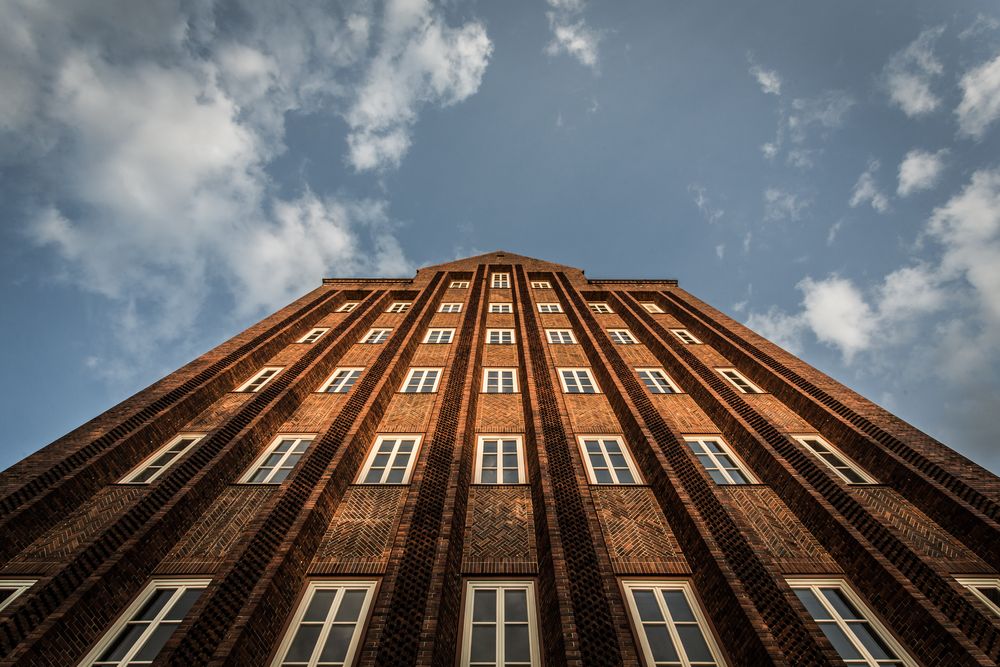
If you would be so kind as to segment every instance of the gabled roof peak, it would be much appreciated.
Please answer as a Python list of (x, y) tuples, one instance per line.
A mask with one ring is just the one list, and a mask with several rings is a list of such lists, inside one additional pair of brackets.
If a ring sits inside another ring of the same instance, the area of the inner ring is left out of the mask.
[(451, 261), (422, 267), (418, 271), (431, 269), (438, 270), (446, 269), (457, 270), (465, 270), (480, 264), (531, 264), (533, 270), (544, 270), (549, 267), (553, 270), (581, 272), (583, 271), (575, 267), (547, 261), (502, 250), (495, 251), (453, 260)]

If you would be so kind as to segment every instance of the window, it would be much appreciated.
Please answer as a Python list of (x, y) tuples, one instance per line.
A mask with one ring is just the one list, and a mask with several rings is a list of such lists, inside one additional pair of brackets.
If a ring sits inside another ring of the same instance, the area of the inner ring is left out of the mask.
[(563, 312), (560, 304), (556, 303), (538, 303), (538, 311), (541, 313), (561, 313)]
[(546, 329), (547, 339), (550, 344), (576, 344), (576, 340), (571, 330), (565, 329)]
[(605, 303), (602, 302), (598, 303), (589, 303), (588, 305), (591, 310), (595, 313), (600, 314), (609, 314), (613, 312), (609, 306)]
[(579, 393), (590, 394), (599, 393), (589, 369), (558, 369), (559, 376), (565, 393)]
[(870, 611), (844, 581), (833, 579), (816, 580), (789, 580), (789, 584), (810, 615), (844, 661), (851, 666), (888, 667), (895, 665), (911, 666), (915, 664)]
[(207, 579), (164, 579), (152, 581), (118, 619), (95, 648), (86, 657), (80, 665), (88, 667), (122, 667), (152, 663), (209, 583)]
[(529, 581), (504, 581), (500, 582), (470, 581), (466, 584), (465, 599), (465, 613), (461, 664), (470, 667), (534, 667), (541, 664), (535, 613), (534, 584)]
[[(972, 594), (988, 607), (995, 614), (1000, 615), (1000, 578), (968, 577), (957, 578), (958, 582), (970, 590)], [(2, 597), (3, 582), (0, 582), (0, 610), (3, 606)]]
[(436, 328), (434, 329), (429, 329), (423, 342), (427, 344), (449, 344), (452, 342), (455, 329), (441, 328)]
[(633, 580), (621, 582), (626, 594), (628, 609), (638, 636), (645, 663), (651, 667), (670, 666), (685, 666), (712, 667), (725, 665), (721, 653), (705, 619), (704, 613), (695, 599), (690, 585), (685, 581), (668, 581)]
[(478, 440), (478, 449), (474, 479), (476, 484), (523, 484), (526, 480), (522, 440), (520, 436), (480, 436)]
[(865, 473), (859, 466), (837, 450), (825, 440), (818, 436), (793, 436), (794, 439), (801, 443), (837, 474), (841, 479), (850, 484), (872, 484), (877, 482)]
[(508, 368), (484, 368), (482, 392), (487, 393), (515, 393), (518, 391), (516, 378), (516, 369)]
[(531, 281), (531, 288), (536, 289), (551, 289), (551, 285), (549, 281)]
[(359, 304), (358, 302), (346, 302), (340, 306), (337, 310), (337, 312), (350, 312), (354, 310)]
[(508, 314), (512, 313), (512, 303), (499, 303), (493, 302), (489, 304), (489, 313), (497, 313)]
[(580, 436), (579, 441), (591, 484), (634, 484), (639, 483), (636, 470), (627, 449), (620, 438), (613, 436)]
[(439, 312), (444, 313), (460, 313), (462, 308), (462, 303), (442, 303), (439, 308)]
[(514, 343), (514, 329), (487, 329), (487, 344), (501, 344), (508, 345)]
[(393, 313), (404, 313), (408, 311), (412, 305), (412, 302), (394, 302), (387, 308), (386, 312)]
[(199, 441), (205, 437), (200, 434), (182, 434), (177, 436), (145, 460), (125, 477), (120, 483), (129, 484), (148, 484), (161, 475), (166, 469), (177, 461)]
[(0, 580), (0, 612), (9, 605), (19, 596), (30, 588), (37, 580), (16, 580)]
[(751, 484), (756, 482), (722, 439), (717, 437), (685, 437), (684, 440), (696, 456), (698, 460), (717, 484)]
[(507, 273), (493, 273), (491, 276), (491, 288), (510, 288), (510, 275)]
[(608, 329), (609, 335), (614, 342), (618, 344), (637, 344), (638, 342), (633, 335), (628, 329)]
[(640, 368), (636, 370), (639, 377), (652, 394), (670, 394), (681, 393), (677, 386), (667, 375), (663, 369), (657, 368)]
[(730, 368), (718, 368), (717, 370), (721, 375), (732, 383), (741, 393), (752, 394), (765, 393), (761, 389), (754, 384), (742, 374), (734, 369)]
[(437, 391), (442, 369), (438, 368), (411, 368), (403, 384), (399, 390), (404, 393), (433, 393)]
[(311, 444), (315, 435), (279, 435), (258, 458), (239, 482), (245, 484), (279, 484), (287, 478)]
[(358, 647), (376, 585), (376, 581), (354, 580), (321, 580), (310, 582), (280, 645), (271, 667), (295, 666), (300, 667), (344, 667), (352, 664)]
[(324, 384), (320, 389), (320, 392), (331, 393), (348, 393), (360, 376), (364, 368), (337, 368), (329, 379)]
[(297, 341), (299, 343), (313, 343), (329, 330), (328, 328), (314, 328), (309, 332), (302, 338)]
[(650, 302), (642, 302), (641, 304), (644, 309), (648, 312), (653, 314), (657, 314), (665, 312), (655, 303)]
[(378, 436), (359, 477), (357, 484), (407, 484), (421, 441), (421, 436), (415, 435)]
[(671, 332), (681, 341), (686, 344), (700, 344), (700, 341), (693, 336), (687, 329), (670, 329)]
[(451, 281), (449, 288), (456, 289), (467, 289), (470, 285), (470, 281)]
[(237, 392), (243, 392), (254, 393), (258, 392), (272, 379), (281, 371), (283, 367), (265, 367), (252, 377), (246, 382), (235, 390)]
[(361, 344), (379, 344), (383, 343), (388, 339), (392, 329), (381, 328), (377, 329), (370, 329), (360, 341)]

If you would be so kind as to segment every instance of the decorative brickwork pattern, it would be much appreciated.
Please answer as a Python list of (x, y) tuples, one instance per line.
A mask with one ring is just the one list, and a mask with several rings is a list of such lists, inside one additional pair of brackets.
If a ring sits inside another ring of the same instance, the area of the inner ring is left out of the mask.
[(398, 393), (393, 396), (385, 415), (379, 426), (380, 432), (413, 433), (424, 433), (427, 429), (434, 405), (438, 394), (408, 394)]
[(603, 394), (586, 395), (564, 394), (564, 399), (573, 429), (578, 433), (619, 433), (621, 429), (617, 419), (606, 398)]
[(537, 557), (532, 526), (533, 522), (529, 489), (524, 486), (492, 486), (474, 485), (470, 488), (466, 524), (466, 538), (461, 571), (471, 574), (534, 574), (537, 568)]
[(649, 489), (645, 487), (609, 486), (605, 487), (595, 487), (592, 491), (605, 538), (610, 552), (615, 572), (622, 575), (669, 574), (689, 574), (690, 569), (672, 532), (666, 522)]
[(771, 423), (778, 430), (790, 433), (812, 433), (816, 430), (801, 417), (789, 409), (774, 396), (769, 394), (748, 394), (743, 398)]
[(659, 365), (654, 356), (642, 345), (619, 345), (618, 349), (625, 363), (632, 367), (654, 367)]
[(680, 432), (686, 434), (710, 434), (719, 432), (718, 427), (688, 394), (650, 395), (650, 400), (659, 413)]
[(483, 363), (483, 367), (517, 367), (519, 363), (517, 352), (517, 348), (513, 345), (487, 345), (484, 350)]
[(373, 486), (357, 485), (351, 487), (345, 492), (334, 520), (324, 536), (310, 569), (312, 574), (370, 574), (383, 572), (387, 563), (393, 537), (407, 489), (399, 486)]
[(282, 426), (281, 431), (288, 433), (314, 433), (325, 430), (342, 408), (346, 400), (346, 394), (312, 393), (306, 396), (291, 418)]
[(525, 429), (523, 409), (521, 405), (521, 397), (517, 395), (481, 394), (478, 398), (477, 405), (475, 430), (479, 433), (523, 433)]
[(413, 365), (419, 367), (444, 367), (448, 361), (451, 351), (451, 345), (443, 344), (425, 344), (418, 347), (413, 359)]
[(240, 392), (225, 394), (185, 426), (184, 430), (190, 432), (204, 432), (213, 430), (226, 421), (243, 407), (242, 406), (252, 398), (253, 394)]
[(585, 367), (589, 366), (589, 361), (579, 345), (549, 345), (549, 350), (552, 360), (554, 367)]

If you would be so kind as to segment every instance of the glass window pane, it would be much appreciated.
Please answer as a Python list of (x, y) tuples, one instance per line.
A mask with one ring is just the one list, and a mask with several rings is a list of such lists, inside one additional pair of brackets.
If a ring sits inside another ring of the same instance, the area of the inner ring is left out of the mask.
[(671, 617), (674, 622), (694, 622), (695, 617), (682, 590), (668, 590), (661, 591)]
[(508, 622), (515, 621), (520, 621), (527, 622), (528, 618), (527, 613), (527, 594), (525, 590), (504, 590), (504, 620)]
[(808, 589), (793, 589), (796, 595), (806, 608), (810, 615), (815, 620), (825, 620), (831, 618), (830, 614), (815, 596), (812, 590)]
[(374, 469), (370, 469), (366, 474), (364, 481), (365, 484), (379, 483), (382, 474), (382, 470)]
[(683, 648), (689, 659), (694, 662), (705, 662), (713, 660), (712, 655), (701, 631), (698, 625), (677, 625), (676, 629), (680, 638)]
[(679, 659), (676, 649), (668, 633), (666, 626), (658, 624), (652, 625), (646, 625), (642, 626), (645, 631), (648, 644), (655, 662), (677, 662)]
[(820, 628), (834, 647), (840, 657), (846, 660), (861, 659), (861, 654), (846, 636), (839, 626), (831, 622), (824, 622), (819, 624)]
[(198, 599), (203, 591), (203, 589), (197, 588), (189, 588), (183, 592), (179, 599), (171, 608), (164, 617), (165, 620), (174, 620), (178, 621), (183, 619), (194, 604)]
[(146, 628), (148, 624), (129, 624), (122, 630), (101, 656), (99, 662), (104, 661), (120, 661), (132, 647)]
[(404, 476), (405, 469), (395, 468), (390, 470), (388, 475), (386, 479), (386, 483), (391, 484), (395, 484), (402, 483)]
[(648, 589), (638, 589), (632, 591), (633, 598), (641, 621), (662, 621), (663, 617), (653, 591)]
[(517, 459), (517, 454), (516, 453), (512, 454), (503, 454), (503, 466), (506, 468), (515, 468), (516, 470), (518, 464)]
[(724, 474), (717, 470), (708, 470), (709, 474), (714, 481), (718, 484), (727, 484), (730, 482), (725, 478)]
[(839, 470), (846, 478), (848, 482), (862, 484), (868, 481), (852, 468), (843, 468)]
[(285, 657), (285, 662), (305, 662), (309, 660), (314, 650), (323, 627), (319, 625), (301, 625), (297, 631), (290, 645)]
[(520, 624), (516, 625), (506, 625), (504, 628), (504, 652), (505, 662), (518, 662), (529, 663), (531, 659), (530, 643), (529, 638), (529, 628), (527, 624)]
[(497, 467), (497, 454), (485, 454), (482, 458), (482, 463), (483, 467), (493, 468)]
[(320, 655), (320, 662), (343, 662), (347, 655), (350, 645), (350, 641), (353, 635), (355, 627), (354, 625), (333, 625), (331, 629)]
[(516, 484), (520, 482), (518, 470), (514, 469), (508, 469), (503, 472), (503, 482), (506, 484)]
[(265, 469), (258, 469), (255, 473), (250, 480), (251, 483), (264, 483), (270, 471)]
[(497, 471), (494, 469), (484, 469), (481, 473), (481, 482), (485, 484), (493, 484), (497, 483)]
[(595, 479), (597, 483), (602, 484), (608, 484), (613, 483), (613, 479), (610, 472), (606, 469), (598, 469), (594, 471), (595, 475)]
[(321, 622), (325, 620), (336, 595), (336, 590), (329, 590), (321, 589), (315, 591), (302, 620), (305, 622)]
[(728, 471), (736, 484), (748, 484), (749, 480), (743, 473), (738, 470), (733, 470)]
[(276, 471), (269, 481), (274, 484), (277, 484), (282, 482), (287, 478), (291, 471), (283, 468)]
[(134, 661), (152, 661), (160, 652), (173, 633), (178, 624), (170, 623), (163, 623), (154, 629), (150, 636), (139, 650), (134, 657)]
[(157, 589), (143, 607), (140, 613), (133, 618), (137, 620), (152, 620), (163, 608), (176, 590), (175, 588), (165, 589)]
[(618, 480), (620, 484), (634, 484), (636, 481), (634, 476), (630, 470), (626, 469), (617, 469), (616, 472), (617, 472)]
[(833, 607), (838, 615), (847, 620), (856, 619), (863, 619), (852, 603), (839, 590), (830, 588), (822, 588), (821, 591), (826, 599)]
[(367, 595), (367, 591), (361, 590), (347, 590), (344, 594), (341, 604), (334, 618), (334, 622), (353, 622), (358, 620), (362, 606)]
[(491, 663), (495, 661), (496, 655), (496, 631), (494, 626), (490, 625), (486, 626), (473, 626), (471, 634), (471, 643), (470, 660), (473, 662), (486, 662)]
[(1000, 607), (1000, 588), (987, 586), (985, 587), (976, 587), (978, 591), (995, 605)]
[(874, 629), (867, 623), (854, 623), (849, 626), (852, 631), (866, 649), (871, 653), (874, 658), (879, 660), (886, 659), (893, 659), (897, 657), (876, 633)]
[(496, 590), (487, 589), (485, 590), (476, 590), (474, 594), (473, 609), (473, 621), (477, 622), (496, 621)]
[(496, 453), (497, 449), (497, 441), (489, 440), (483, 442), (483, 451), (486, 453)]

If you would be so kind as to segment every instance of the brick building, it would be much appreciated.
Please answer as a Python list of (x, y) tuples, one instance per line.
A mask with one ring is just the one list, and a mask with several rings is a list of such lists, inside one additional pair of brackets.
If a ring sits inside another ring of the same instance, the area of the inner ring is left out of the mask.
[(413, 280), (332, 279), (290, 305), (0, 474), (0, 665), (548, 665), (993, 665), (1000, 655), (1000, 479), (747, 329), (667, 280), (590, 280), (578, 269), (500, 252), (421, 269)]

